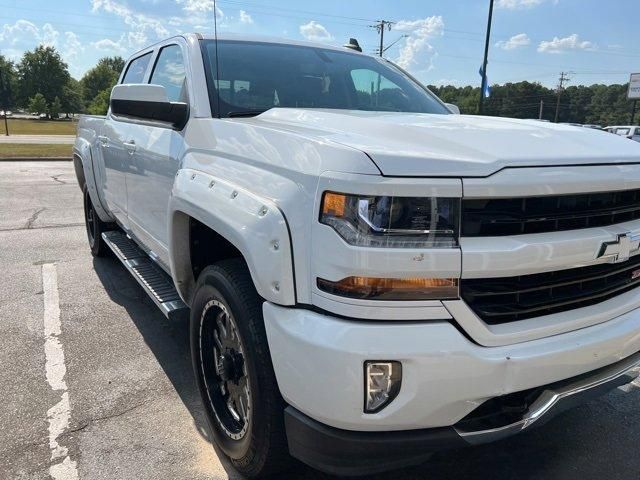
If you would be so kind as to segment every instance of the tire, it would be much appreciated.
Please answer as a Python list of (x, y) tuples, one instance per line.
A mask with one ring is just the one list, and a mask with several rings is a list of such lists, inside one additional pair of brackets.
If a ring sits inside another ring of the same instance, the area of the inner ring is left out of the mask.
[(239, 472), (249, 478), (265, 478), (290, 467), (291, 459), (288, 454), (283, 418), (284, 402), (277, 387), (266, 336), (262, 314), (262, 301), (256, 291), (246, 265), (242, 259), (231, 259), (205, 268), (199, 276), (191, 310), (190, 325), (191, 354), (197, 386), (200, 392), (213, 439)]
[(102, 238), (102, 232), (113, 230), (118, 227), (112, 223), (103, 222), (99, 217), (93, 206), (86, 183), (83, 188), (85, 223), (87, 235), (91, 252), (94, 257), (103, 257), (111, 254), (111, 250), (105, 243)]

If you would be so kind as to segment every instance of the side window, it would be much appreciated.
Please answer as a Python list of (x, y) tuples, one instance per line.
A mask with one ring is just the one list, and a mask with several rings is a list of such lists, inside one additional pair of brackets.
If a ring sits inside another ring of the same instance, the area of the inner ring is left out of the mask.
[(131, 61), (128, 66), (125, 74), (121, 83), (124, 84), (139, 83), (143, 82), (145, 73), (150, 61), (152, 51)]
[(170, 45), (161, 49), (149, 83), (164, 86), (169, 100), (177, 103), (177, 101), (188, 102), (186, 87), (186, 78), (185, 67), (181, 49), (178, 45)]
[(364, 69), (351, 70), (350, 74), (357, 96), (357, 104), (359, 109), (368, 110), (383, 110), (410, 111), (409, 100), (398, 85), (373, 70)]

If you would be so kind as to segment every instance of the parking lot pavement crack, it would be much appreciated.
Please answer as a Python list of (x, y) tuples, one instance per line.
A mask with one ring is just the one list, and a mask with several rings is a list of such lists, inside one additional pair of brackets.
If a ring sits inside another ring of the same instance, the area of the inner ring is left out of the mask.
[(40, 214), (45, 210), (46, 210), (46, 207), (41, 207), (34, 212), (27, 221), (23, 229), (32, 229), (35, 222)]
[(70, 223), (68, 224), (57, 224), (47, 225), (39, 227), (28, 226), (17, 228), (6, 228), (4, 229), (0, 228), (0, 232), (10, 232), (28, 230), (36, 230), (54, 228), (80, 227), (86, 225), (83, 223)]
[(152, 402), (152, 400), (145, 400), (122, 410), (108, 415), (103, 416), (90, 419), (78, 426), (73, 428), (67, 429), (61, 437), (64, 437), (74, 433), (79, 432), (84, 430), (91, 425), (97, 423), (110, 420), (126, 415), (139, 408), (147, 404)]
[(64, 181), (59, 179), (58, 177), (59, 177), (63, 174), (57, 174), (59, 175), (54, 175), (50, 177), (56, 182), (60, 184), (65, 185), (68, 183)]

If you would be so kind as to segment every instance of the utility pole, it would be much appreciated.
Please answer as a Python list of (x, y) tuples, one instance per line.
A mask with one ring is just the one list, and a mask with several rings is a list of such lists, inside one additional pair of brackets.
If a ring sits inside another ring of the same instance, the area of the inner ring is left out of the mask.
[(543, 116), (544, 100), (540, 100), (539, 116), (539, 120), (542, 120)]
[(487, 74), (488, 52), (489, 48), (491, 27), (492, 23), (492, 17), (494, 2), (494, 0), (490, 0), (488, 20), (487, 26), (485, 46), (484, 53), (484, 57), (482, 67), (482, 78), (478, 112), (481, 116), (483, 113), (484, 95), (485, 89), (486, 91)]
[(380, 37), (380, 43), (378, 52), (380, 57), (382, 57), (384, 50), (384, 34), (385, 28), (390, 31), (392, 26), (395, 22), (383, 20), (379, 20), (373, 25), (368, 26), (371, 28), (375, 28), (378, 33), (379, 33)]
[(570, 81), (569, 77), (567, 72), (561, 72), (557, 89), (557, 99), (555, 117), (555, 123), (557, 123), (559, 118), (559, 111), (561, 95), (564, 87), (565, 83)]
[(0, 70), (0, 107), (4, 112), (5, 135), (9, 137), (8, 119), (7, 111), (9, 107), (9, 98), (11, 94), (10, 90), (9, 79), (5, 80), (4, 75), (2, 70)]

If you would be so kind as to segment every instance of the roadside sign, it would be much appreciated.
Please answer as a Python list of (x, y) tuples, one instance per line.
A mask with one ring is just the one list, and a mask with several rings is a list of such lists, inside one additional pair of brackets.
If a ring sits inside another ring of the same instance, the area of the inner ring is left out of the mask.
[(640, 99), (640, 73), (631, 74), (630, 78), (628, 94), (628, 100), (636, 100)]

